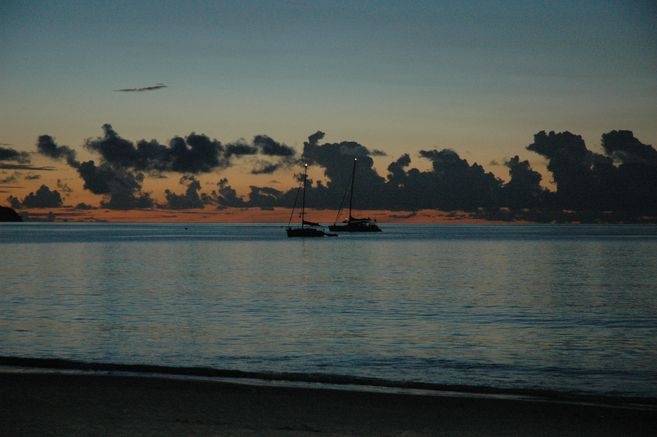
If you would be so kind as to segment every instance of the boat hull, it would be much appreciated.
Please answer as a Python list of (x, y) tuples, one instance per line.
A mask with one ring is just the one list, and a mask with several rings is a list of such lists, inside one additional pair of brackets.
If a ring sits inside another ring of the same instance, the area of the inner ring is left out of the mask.
[(382, 232), (380, 228), (374, 223), (367, 223), (360, 222), (356, 223), (351, 223), (331, 225), (329, 227), (330, 232)]
[(321, 230), (310, 228), (287, 228), (286, 232), (288, 237), (322, 237), (326, 236), (325, 232)]

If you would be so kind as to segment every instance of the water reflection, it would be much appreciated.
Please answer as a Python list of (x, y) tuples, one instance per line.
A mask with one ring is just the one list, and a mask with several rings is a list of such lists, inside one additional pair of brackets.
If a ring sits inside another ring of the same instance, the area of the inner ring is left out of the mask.
[(36, 235), (8, 235), (6, 226), (0, 229), (4, 252), (0, 270), (6, 288), (0, 296), (2, 332), (0, 347), (6, 355), (73, 358), (82, 360), (208, 366), (247, 370), (320, 372), (449, 383), (544, 387), (603, 392), (615, 391), (657, 396), (657, 298), (653, 281), (657, 274), (657, 232), (652, 228), (626, 228), (438, 226), (388, 227), (382, 236), (349, 236), (321, 241), (288, 241), (277, 227), (220, 226), (134, 225), (73, 226), (43, 225), (35, 228)]

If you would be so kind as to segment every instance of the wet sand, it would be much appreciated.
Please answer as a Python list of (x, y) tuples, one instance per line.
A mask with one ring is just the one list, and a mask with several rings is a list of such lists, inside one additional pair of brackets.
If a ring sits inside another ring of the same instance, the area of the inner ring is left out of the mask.
[(253, 386), (231, 383), (144, 377), (46, 373), (0, 373), (0, 429), (3, 435), (19, 436), (72, 435), (373, 435), (511, 436), (657, 436), (657, 411), (653, 409), (632, 409), (606, 406), (506, 399), (395, 394), (308, 388)]

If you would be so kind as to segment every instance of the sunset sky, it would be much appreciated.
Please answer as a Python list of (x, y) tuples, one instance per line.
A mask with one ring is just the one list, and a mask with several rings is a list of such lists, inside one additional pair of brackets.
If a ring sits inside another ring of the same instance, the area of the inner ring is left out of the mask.
[[(517, 154), (545, 174), (544, 158), (525, 149), (539, 130), (570, 131), (583, 136), (588, 148), (598, 152), (601, 134), (616, 129), (630, 130), (645, 144), (657, 145), (657, 3), (651, 0), (605, 1), (309, 1), (0, 1), (0, 146), (31, 154), (29, 169), (0, 162), (0, 205), (10, 194), (21, 198), (43, 184), (66, 193), (66, 204), (85, 202), (96, 206), (102, 197), (84, 190), (76, 172), (63, 163), (35, 154), (38, 135), (49, 134), (60, 144), (74, 148), (81, 159), (99, 159), (83, 146), (85, 139), (102, 136), (102, 124), (109, 123), (122, 137), (132, 141), (156, 139), (164, 145), (174, 136), (188, 136), (192, 131), (228, 143), (265, 134), (301, 153), (307, 136), (321, 129), (329, 142), (354, 141), (387, 154), (374, 157), (376, 171), (385, 178), (387, 165), (404, 153), (410, 153), (412, 167), (427, 168), (432, 164), (417, 157), (419, 150), (451, 148), (470, 163), (477, 162), (499, 177), (507, 178), (508, 168), (498, 164)], [(210, 192), (224, 176), (240, 194), (247, 194), (249, 185), (268, 185), (282, 190), (295, 183), (289, 168), (265, 175), (250, 175), (253, 162), (244, 157), (230, 167), (199, 176), (204, 192)], [(183, 193), (179, 173), (145, 179), (143, 188), (160, 201), (166, 188)], [(140, 91), (116, 91), (147, 87), (158, 88)]]

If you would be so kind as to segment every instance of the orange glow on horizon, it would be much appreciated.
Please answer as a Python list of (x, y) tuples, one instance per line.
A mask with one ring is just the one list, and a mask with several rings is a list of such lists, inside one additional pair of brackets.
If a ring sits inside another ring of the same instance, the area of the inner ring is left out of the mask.
[[(107, 222), (182, 223), (276, 223), (287, 224), (292, 210), (288, 208), (274, 208), (270, 209), (252, 208), (233, 208), (219, 209), (209, 208), (182, 210), (174, 210), (157, 208), (137, 210), (115, 210), (101, 209), (79, 210), (71, 208), (46, 208), (42, 209), (25, 209), (17, 211), (28, 221), (45, 221), (50, 219), (59, 222)], [(369, 217), (379, 223), (413, 223), (417, 224), (446, 223), (493, 223), (489, 220), (473, 218), (466, 212), (450, 212), (426, 209), (415, 211), (359, 210), (354, 214), (358, 217)], [(336, 210), (306, 209), (306, 219), (326, 224), (332, 224), (336, 217)], [(292, 219), (292, 223), (299, 223), (298, 210)]]

